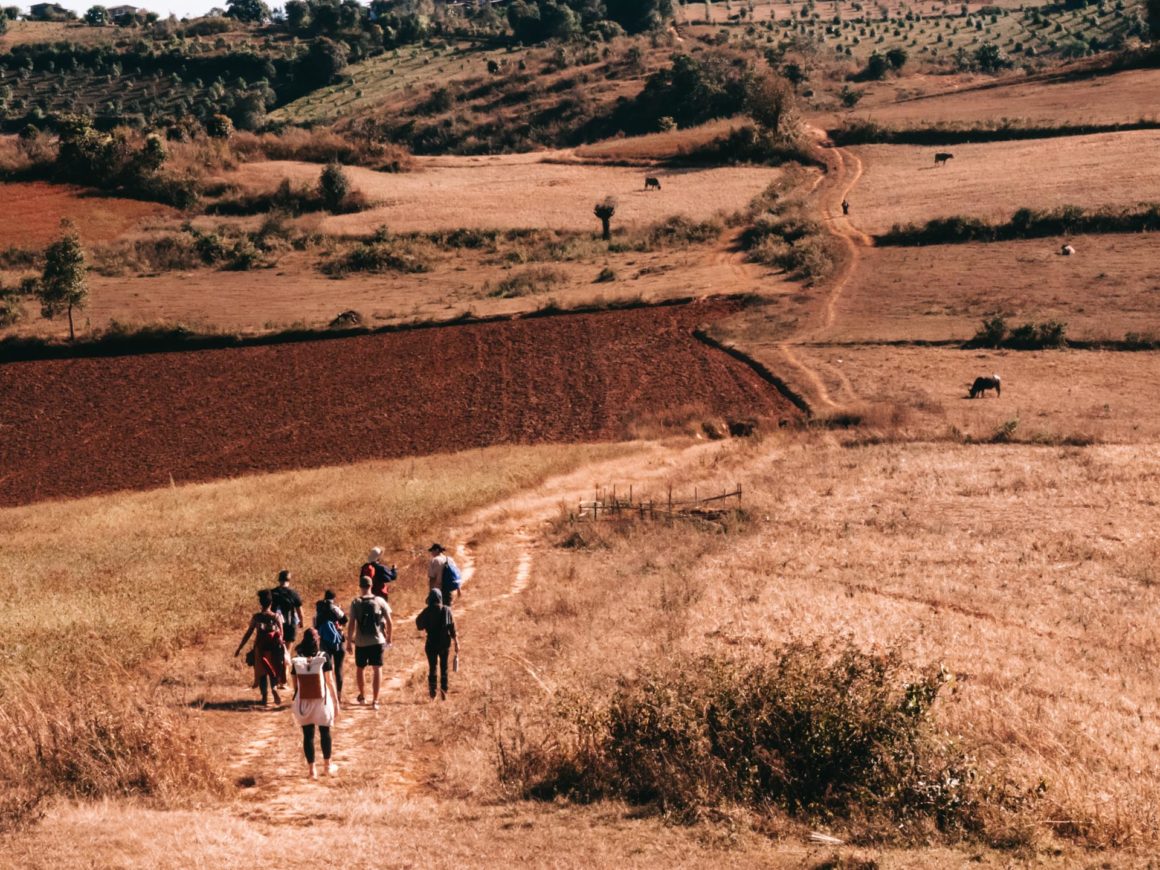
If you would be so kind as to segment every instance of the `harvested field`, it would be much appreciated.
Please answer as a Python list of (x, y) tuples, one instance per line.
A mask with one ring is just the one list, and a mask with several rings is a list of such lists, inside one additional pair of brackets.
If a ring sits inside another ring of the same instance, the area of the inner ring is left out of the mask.
[(0, 505), (266, 471), (327, 465), (511, 443), (618, 439), (663, 417), (681, 422), (713, 414), (796, 419), (798, 411), (750, 368), (692, 338), (693, 327), (729, 314), (737, 306), (721, 301), (677, 307), (555, 317), (230, 350), (17, 363), (0, 366), (4, 437), (0, 451)]
[(1140, 202), (1160, 199), (1160, 175), (1154, 171), (1152, 156), (1160, 145), (1160, 131), (1134, 131), (1053, 139), (958, 145), (948, 149), (955, 157), (944, 166), (934, 166), (935, 147), (870, 145), (853, 149), (863, 161), (865, 173), (851, 197), (851, 217), (861, 230), (874, 234), (885, 232), (897, 223), (924, 222), (933, 218), (962, 215), (1005, 221), (1020, 207), (1047, 208), (1070, 204), (1089, 207), (1133, 205)]
[[(324, 218), (319, 228), (327, 234), (366, 235), (382, 224), (395, 232), (464, 228), (538, 228), (599, 230), (599, 222), (593, 215), (593, 205), (611, 194), (620, 201), (614, 225), (643, 225), (677, 213), (702, 220), (722, 211), (738, 210), (779, 176), (777, 169), (754, 167), (668, 170), (647, 172), (660, 177), (665, 188), (659, 193), (643, 191), (644, 169), (548, 162), (549, 158), (567, 159), (567, 153), (500, 156), (496, 157), (417, 158), (416, 171), (392, 175), (354, 167), (345, 169), (354, 187), (380, 206), (361, 213)], [(296, 185), (317, 184), (319, 166), (287, 160), (245, 164), (227, 178), (248, 190), (272, 190), (286, 177)]]
[(872, 112), (859, 111), (849, 116), (831, 116), (829, 123), (840, 122), (841, 117), (865, 118), (887, 127), (912, 127), (930, 124), (967, 124), (1011, 119), (1013, 123), (1052, 126), (1063, 124), (1101, 124), (1133, 122), (1156, 115), (1155, 95), (1160, 87), (1160, 69), (1146, 69), (1072, 80), (1022, 82), (1018, 80), (1006, 85), (941, 94), (875, 106)]
[[(105, 329), (114, 321), (123, 324), (179, 324), (203, 332), (223, 331), (253, 333), (296, 327), (325, 328), (341, 311), (356, 310), (370, 326), (451, 319), (467, 312), (479, 317), (528, 313), (549, 304), (573, 308), (624, 300), (655, 302), (678, 298), (757, 292), (768, 298), (795, 296), (800, 290), (781, 273), (737, 261), (740, 255), (725, 255), (716, 247), (700, 246), (651, 252), (598, 253), (581, 261), (548, 263), (564, 279), (546, 291), (504, 299), (490, 295), (502, 280), (529, 267), (502, 263), (468, 250), (449, 253), (424, 274), (352, 273), (338, 281), (318, 271), (319, 252), (286, 252), (272, 270), (243, 272), (206, 269), (145, 275), (89, 276), (90, 297), (82, 321), (95, 330)], [(0, 330), (0, 335), (66, 336), (68, 322), (62, 318), (51, 321), (38, 317), (30, 300), (24, 306), (26, 316), (12, 327)], [(604, 267), (615, 273), (615, 280), (594, 283)]]
[[(910, 347), (836, 346), (804, 346), (794, 350), (800, 359), (819, 370), (829, 392), (853, 409), (869, 408), (868, 424), (885, 432), (888, 437), (954, 437), (954, 430), (977, 439), (988, 439), (1011, 420), (1018, 421), (1011, 438), (1049, 444), (1095, 440), (1116, 443), (1141, 443), (1160, 439), (1160, 419), (1155, 411), (1155, 386), (1160, 380), (1160, 352), (1043, 351), (1029, 352)], [(976, 376), (998, 373), (1002, 376), (1002, 398), (967, 399), (967, 387)], [(773, 352), (754, 354), (768, 364), (785, 362)]]
[(610, 139), (594, 144), (581, 146), (575, 149), (576, 156), (584, 159), (607, 160), (666, 160), (680, 157), (727, 135), (749, 122), (743, 117), (713, 121), (696, 127), (637, 136)]
[(68, 217), (77, 227), (85, 244), (113, 240), (132, 229), (145, 219), (177, 215), (175, 210), (163, 205), (124, 198), (107, 197), (81, 187), (40, 182), (0, 183), (0, 244), (4, 247), (38, 248), (46, 245), (60, 235), (60, 221)]
[[(874, 248), (863, 251), (860, 266), (842, 292), (836, 306), (837, 320), (825, 337), (843, 341), (878, 340), (966, 340), (977, 331), (983, 318), (1001, 311), (1011, 324), (1057, 320), (1067, 323), (1069, 338), (1098, 340), (1123, 339), (1128, 332), (1160, 335), (1160, 312), (1156, 304), (1160, 290), (1160, 259), (1156, 255), (1156, 234), (1111, 234), (1060, 239), (1040, 239), (998, 243), (910, 248)], [(1059, 248), (1065, 240), (1076, 248), (1077, 256), (1060, 257)]]

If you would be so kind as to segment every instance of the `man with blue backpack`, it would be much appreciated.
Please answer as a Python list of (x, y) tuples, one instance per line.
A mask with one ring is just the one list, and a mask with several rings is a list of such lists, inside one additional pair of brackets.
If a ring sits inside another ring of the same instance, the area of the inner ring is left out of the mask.
[(462, 577), (460, 570), (451, 557), (447, 555), (444, 547), (438, 543), (433, 543), (428, 551), (432, 557), (428, 566), (429, 589), (440, 590), (443, 606), (451, 607), (452, 601), (452, 594), (461, 593)]
[(324, 594), (324, 598), (316, 603), (316, 610), (314, 625), (319, 634), (321, 652), (325, 652), (330, 660), (335, 679), (336, 694), (341, 698), (343, 683), (343, 664), (345, 656), (343, 627), (348, 623), (348, 617), (336, 603), (336, 593), (328, 588)]

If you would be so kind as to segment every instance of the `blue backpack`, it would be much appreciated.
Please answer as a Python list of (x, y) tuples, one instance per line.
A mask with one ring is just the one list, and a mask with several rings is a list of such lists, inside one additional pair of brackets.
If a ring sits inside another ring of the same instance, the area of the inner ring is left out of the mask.
[(443, 588), (455, 591), (460, 589), (462, 582), (462, 575), (460, 570), (452, 558), (448, 556), (442, 571), (441, 583)]
[(323, 608), (319, 607), (317, 613), (317, 620), (320, 642), (323, 649), (329, 651), (341, 648), (343, 642), (343, 638), (339, 624), (335, 620), (336, 613), (333, 607)]

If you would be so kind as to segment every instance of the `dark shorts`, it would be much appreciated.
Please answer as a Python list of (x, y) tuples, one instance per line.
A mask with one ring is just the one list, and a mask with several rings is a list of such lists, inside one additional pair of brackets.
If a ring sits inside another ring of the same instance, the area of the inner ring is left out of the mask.
[(283, 627), (283, 637), (285, 645), (288, 647), (297, 639), (297, 625), (291, 622), (286, 622)]
[(371, 646), (356, 646), (355, 650), (356, 666), (360, 668), (367, 667), (381, 667), (383, 663), (384, 646), (380, 644)]

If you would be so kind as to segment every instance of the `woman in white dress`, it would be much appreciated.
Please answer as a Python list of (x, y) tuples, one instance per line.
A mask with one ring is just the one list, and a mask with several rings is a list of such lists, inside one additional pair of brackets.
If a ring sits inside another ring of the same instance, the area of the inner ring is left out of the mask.
[(319, 635), (316, 629), (310, 628), (305, 632), (302, 640), (295, 650), (296, 655), (292, 660), (291, 676), (294, 692), (291, 713), (303, 732), (303, 747), (310, 778), (317, 779), (315, 759), (314, 733), (317, 728), (327, 775), (334, 775), (338, 767), (331, 762), (332, 746), (330, 730), (340, 706), (329, 657), (320, 648)]

